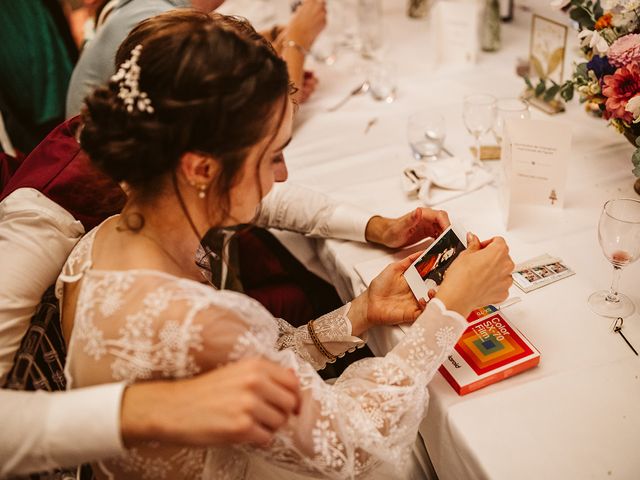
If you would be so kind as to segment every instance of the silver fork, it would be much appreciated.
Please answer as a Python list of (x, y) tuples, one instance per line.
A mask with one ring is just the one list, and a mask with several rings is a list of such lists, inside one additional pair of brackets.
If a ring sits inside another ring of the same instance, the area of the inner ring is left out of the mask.
[(354, 96), (364, 93), (368, 92), (370, 86), (369, 82), (366, 80), (355, 88), (346, 96), (339, 102), (333, 106), (327, 109), (328, 112), (333, 112), (337, 110), (345, 104), (348, 100)]

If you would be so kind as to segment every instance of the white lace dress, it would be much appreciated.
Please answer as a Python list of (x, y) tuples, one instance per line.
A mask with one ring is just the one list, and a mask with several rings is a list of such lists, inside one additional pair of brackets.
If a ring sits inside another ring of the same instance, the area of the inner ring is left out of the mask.
[[(185, 377), (215, 368), (243, 357), (261, 355), (293, 369), (300, 378), (303, 400), (301, 413), (280, 430), (269, 449), (259, 449), (248, 446), (204, 449), (180, 448), (153, 443), (130, 449), (123, 456), (95, 465), (98, 478), (158, 480), (304, 478), (366, 478), (382, 460), (398, 465), (405, 462), (426, 409), (428, 397), (426, 386), (465, 328), (464, 319), (459, 315), (445, 310), (441, 302), (433, 301), (411, 328), (406, 338), (384, 357), (360, 360), (348, 368), (333, 385), (326, 384), (315, 371), (325, 365), (304, 327), (295, 330), (285, 322), (274, 318), (257, 302), (242, 294), (214, 289), (190, 280), (151, 270), (104, 271), (92, 269), (91, 256), (96, 228), (79, 242), (69, 258), (57, 283), (57, 295), (62, 300), (64, 283), (80, 281), (73, 329), (69, 346), (66, 371), (70, 389), (115, 381), (137, 382), (142, 380)], [(362, 340), (351, 335), (351, 325), (346, 316), (348, 305), (317, 320), (316, 329), (320, 339), (332, 353), (338, 354), (362, 345)]]

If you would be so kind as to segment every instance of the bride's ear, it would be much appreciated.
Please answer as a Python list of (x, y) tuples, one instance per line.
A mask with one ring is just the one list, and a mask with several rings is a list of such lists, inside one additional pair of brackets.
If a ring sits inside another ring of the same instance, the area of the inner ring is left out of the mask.
[(219, 172), (219, 163), (213, 157), (198, 153), (188, 152), (182, 155), (179, 165), (179, 171), (188, 183), (195, 186), (209, 186), (217, 176)]

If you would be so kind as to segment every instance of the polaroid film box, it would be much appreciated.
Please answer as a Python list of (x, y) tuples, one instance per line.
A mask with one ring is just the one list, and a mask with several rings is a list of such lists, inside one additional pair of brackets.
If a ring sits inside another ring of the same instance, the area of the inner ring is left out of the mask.
[(540, 354), (534, 346), (514, 327), (509, 324), (503, 315), (493, 305), (473, 311), (467, 319), (469, 326), (439, 370), (444, 377), (452, 386), (459, 395), (464, 395), (536, 366), (540, 360)]

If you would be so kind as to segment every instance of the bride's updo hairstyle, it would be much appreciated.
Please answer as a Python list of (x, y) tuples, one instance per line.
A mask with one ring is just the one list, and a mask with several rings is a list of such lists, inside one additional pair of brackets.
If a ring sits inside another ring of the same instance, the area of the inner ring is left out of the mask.
[(175, 171), (181, 157), (186, 152), (201, 153), (215, 157), (223, 168), (210, 192), (224, 204), (217, 206), (228, 211), (228, 193), (251, 148), (268, 136), (275, 137), (285, 112), (289, 83), (286, 65), (269, 44), (244, 19), (189, 10), (176, 10), (144, 21), (134, 28), (121, 45), (115, 58), (116, 70), (133, 57), (137, 63), (138, 82), (137, 91), (147, 94), (151, 108), (147, 109), (135, 102), (129, 110), (121, 94), (122, 80), (114, 77), (106, 87), (98, 89), (86, 99), (86, 106), (82, 113), (83, 128), (80, 137), (81, 144), (95, 165), (118, 182), (126, 182), (135, 194), (142, 197), (155, 196), (164, 185), (160, 179)]

